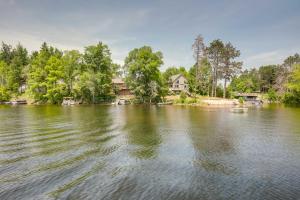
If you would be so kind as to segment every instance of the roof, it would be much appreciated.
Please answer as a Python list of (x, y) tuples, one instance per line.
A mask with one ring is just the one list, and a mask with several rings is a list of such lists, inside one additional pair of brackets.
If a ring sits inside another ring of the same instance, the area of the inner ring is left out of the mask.
[(239, 93), (236, 95), (234, 96), (241, 97), (258, 97), (259, 94), (257, 93)]
[(171, 82), (172, 82), (176, 81), (179, 77), (183, 76), (185, 78), (182, 74), (178, 74), (174, 75), (169, 78)]
[(113, 78), (112, 81), (112, 83), (117, 84), (124, 84), (124, 81), (120, 78)]

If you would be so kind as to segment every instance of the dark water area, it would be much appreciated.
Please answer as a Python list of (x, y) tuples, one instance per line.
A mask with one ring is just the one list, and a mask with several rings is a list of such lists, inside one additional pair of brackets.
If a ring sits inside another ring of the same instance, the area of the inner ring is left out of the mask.
[(211, 200), (232, 199), (252, 200), (257, 199), (271, 200), (276, 199), (288, 200), (300, 198), (300, 108), (269, 107), (249, 109), (248, 113), (239, 114), (230, 112), (229, 109), (171, 106), (91, 106), (70, 107), (52, 106), (0, 106), (0, 200), (33, 199), (151, 199), (157, 200), (176, 199), (180, 200), (205, 199)]

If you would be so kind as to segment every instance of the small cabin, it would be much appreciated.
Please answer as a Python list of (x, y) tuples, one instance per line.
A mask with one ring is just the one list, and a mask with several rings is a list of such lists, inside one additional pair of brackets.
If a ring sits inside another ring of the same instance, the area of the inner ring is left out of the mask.
[(260, 99), (260, 94), (258, 93), (238, 93), (238, 94), (234, 96), (237, 98), (243, 98), (246, 103), (249, 103), (255, 105), (260, 105), (264, 102)]
[(258, 96), (260, 96), (256, 93), (238, 93), (235, 97), (239, 98), (241, 97), (246, 101), (256, 101), (258, 100)]
[(131, 95), (131, 93), (129, 89), (123, 80), (124, 79), (118, 78), (113, 78), (112, 81), (113, 87), (116, 94), (116, 95), (123, 96), (127, 95)]

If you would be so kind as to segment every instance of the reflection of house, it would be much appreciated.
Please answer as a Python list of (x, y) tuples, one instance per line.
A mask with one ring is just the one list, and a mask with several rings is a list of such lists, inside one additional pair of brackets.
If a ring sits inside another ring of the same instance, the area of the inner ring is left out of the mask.
[(117, 95), (129, 95), (131, 94), (130, 91), (123, 80), (120, 78), (113, 78), (112, 81), (113, 86), (114, 90), (115, 91)]
[(176, 74), (178, 75), (174, 75), (170, 77), (169, 82), (169, 89), (174, 92), (177, 93), (181, 92), (182, 91), (188, 92), (188, 83), (186, 78), (181, 74)]

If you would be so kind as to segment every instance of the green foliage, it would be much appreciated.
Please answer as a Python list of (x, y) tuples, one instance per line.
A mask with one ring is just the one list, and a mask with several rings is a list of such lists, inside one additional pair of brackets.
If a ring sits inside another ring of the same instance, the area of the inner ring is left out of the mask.
[(293, 66), (293, 71), (292, 71), (290, 79), (287, 85), (289, 92), (286, 93), (284, 97), (284, 101), (287, 105), (288, 104), (300, 105), (300, 64), (297, 64)]
[(259, 69), (259, 73), (258, 71), (260, 77), (259, 81), (260, 87), (260, 91), (265, 92), (272, 88), (276, 81), (276, 76), (278, 72), (278, 66), (276, 65), (269, 65), (265, 66), (261, 66)]
[(84, 55), (83, 55), (85, 67), (84, 68), (86, 72), (83, 77), (79, 78), (85, 80), (85, 82), (79, 81), (82, 83), (80, 91), (89, 90), (84, 92), (86, 94), (90, 93), (91, 97), (86, 99), (90, 100), (91, 99), (93, 103), (100, 102), (111, 98), (112, 94), (112, 86), (111, 82), (113, 73), (111, 55), (107, 45), (100, 42), (96, 45), (86, 47)]
[(218, 79), (222, 78), (221, 77), (221, 68), (224, 56), (224, 52), (225, 48), (224, 43), (219, 39), (212, 41), (207, 49), (208, 59), (211, 65), (212, 69), (212, 85), (211, 96), (215, 97), (217, 94)]
[(186, 77), (188, 76), (188, 73), (185, 68), (181, 66), (180, 67), (176, 67), (172, 66), (174, 67), (170, 67), (165, 70), (166, 71), (162, 73), (163, 77), (165, 80), (166, 81), (168, 82), (171, 76), (179, 74), (181, 74)]
[(0, 51), (0, 60), (1, 60), (8, 64), (8, 65), (10, 64), (13, 57), (13, 50), (11, 45), (5, 44), (3, 41), (2, 44)]
[(243, 97), (239, 97), (239, 99), (238, 99), (240, 104), (243, 104), (244, 102), (244, 98)]
[(182, 91), (180, 94), (180, 99), (182, 99), (184, 101), (187, 97), (186, 93)]
[(74, 96), (74, 90), (73, 88), (76, 77), (79, 76), (80, 72), (80, 68), (82, 67), (82, 56), (79, 51), (75, 50), (70, 50), (72, 51), (68, 51), (64, 52), (64, 54), (62, 58), (62, 63), (64, 67), (64, 77), (65, 83), (67, 87), (67, 95), (70, 96)]
[(192, 104), (197, 103), (197, 99), (195, 98), (187, 98), (185, 101), (186, 104)]
[(223, 97), (223, 95), (224, 91), (222, 86), (220, 85), (218, 85), (216, 89), (216, 97)]
[[(46, 70), (46, 65), (52, 64), (47, 62), (49, 60), (51, 56), (58, 58), (60, 58), (61, 54), (56, 50), (52, 47), (50, 47), (45, 43), (43, 43), (41, 48), (39, 52), (33, 56), (30, 67), (29, 71), (28, 84), (28, 88), (29, 92), (34, 99), (36, 101), (41, 102), (45, 102), (48, 100), (47, 97), (47, 87), (50, 83), (47, 83), (47, 78), (49, 70)], [(50, 81), (49, 78), (48, 81)]]
[(1, 86), (0, 87), (0, 102), (3, 101), (9, 101), (10, 99), (10, 95), (5, 87)]
[(8, 70), (8, 66), (6, 62), (2, 61), (0, 61), (0, 86), (7, 88), (7, 80)]
[[(260, 91), (266, 94), (269, 101), (278, 101), (282, 99), (286, 104), (300, 104), (300, 55), (296, 54), (285, 59), (282, 65), (268, 65), (255, 69), (240, 71), (241, 63), (234, 60), (241, 54), (229, 43), (224, 43), (220, 40), (215, 40), (210, 43), (209, 47), (205, 47), (202, 36), (198, 36), (193, 46), (196, 63), (187, 73), (185, 67), (169, 67), (162, 74), (159, 69), (163, 62), (162, 52), (154, 52), (148, 45), (131, 51), (126, 59), (124, 68), (117, 64), (112, 63), (110, 50), (106, 44), (100, 43), (86, 47), (84, 53), (74, 50), (63, 52), (45, 43), (42, 44), (40, 50), (29, 55), (25, 48), (19, 44), (14, 47), (3, 42), (0, 49), (0, 101), (6, 101), (12, 98), (22, 97), (26, 86), (27, 93), (37, 102), (60, 103), (64, 97), (71, 97), (82, 102), (96, 103), (111, 100), (114, 96), (112, 85), (112, 76), (121, 77), (126, 74), (126, 81), (129, 87), (136, 96), (137, 100), (144, 103), (161, 101), (169, 93), (169, 79), (172, 75), (181, 74), (187, 78), (190, 92), (196, 97), (196, 94), (228, 97), (237, 92), (253, 92)], [(193, 102), (190, 98), (184, 97), (182, 93), (180, 102)], [(217, 84), (221, 79), (225, 87)], [(226, 85), (230, 81), (228, 91)]]
[(25, 77), (23, 72), (28, 63), (28, 54), (26, 49), (24, 48), (19, 44), (14, 48), (11, 46), (4, 43), (2, 43), (2, 47), (0, 51), (0, 69), (1, 73), (0, 77), (1, 85), (6, 88), (6, 90), (10, 93), (18, 95), (19, 93), (18, 88), (26, 81), (26, 77)]
[(207, 59), (202, 59), (198, 71), (199, 75), (197, 80), (196, 73), (196, 69), (197, 65), (194, 65), (194, 66), (190, 68), (189, 73), (188, 79), (189, 87), (189, 91), (192, 93), (194, 93), (202, 95), (209, 95), (209, 92), (211, 87), (212, 73), (212, 69), (210, 64)]
[(276, 102), (278, 99), (278, 97), (275, 90), (272, 88), (270, 89), (269, 90), (267, 94), (267, 97), (269, 102)]
[(224, 80), (223, 94), (223, 98), (227, 98), (226, 97), (227, 82), (231, 80), (234, 76), (240, 72), (242, 64), (242, 62), (238, 62), (234, 60), (236, 58), (240, 56), (240, 51), (233, 47), (231, 43), (227, 43), (224, 47), (223, 52), (223, 64), (220, 69), (222, 76), (222, 77)]
[(47, 91), (44, 97), (46, 99), (51, 103), (55, 104), (60, 103), (65, 95), (66, 91), (66, 85), (64, 81), (64, 76), (65, 76), (63, 63), (61, 58), (57, 58), (56, 56), (51, 56), (46, 64), (45, 69), (47, 76), (45, 80), (45, 85), (47, 89)]
[(40, 51), (33, 54), (30, 67), (28, 84), (30, 93), (36, 101), (47, 102), (56, 104), (61, 103), (63, 97), (72, 96), (76, 99), (79, 99), (83, 101), (95, 103), (103, 101), (111, 98), (112, 88), (111, 83), (113, 68), (108, 47), (101, 43), (86, 47), (83, 57), (77, 50), (67, 51), (63, 54), (58, 50), (44, 43), (42, 46)]
[(125, 60), (125, 65), (127, 72), (127, 83), (138, 99), (142, 102), (151, 102), (156, 99), (156, 97), (161, 95), (162, 79), (160, 74), (159, 67), (163, 64), (162, 57), (163, 57), (161, 52), (153, 52), (151, 47), (145, 46), (140, 48), (132, 50), (129, 54)]
[(243, 72), (238, 76), (233, 77), (233, 78), (230, 84), (230, 87), (232, 91), (241, 92), (253, 92), (258, 91), (260, 90), (259, 79), (259, 74), (257, 70), (255, 69), (249, 70), (251, 71), (246, 70)]

